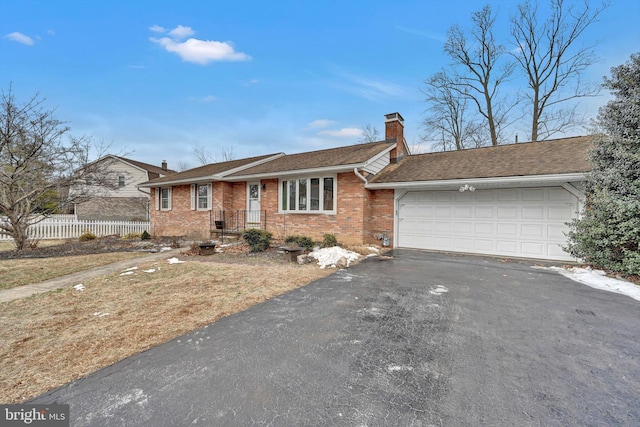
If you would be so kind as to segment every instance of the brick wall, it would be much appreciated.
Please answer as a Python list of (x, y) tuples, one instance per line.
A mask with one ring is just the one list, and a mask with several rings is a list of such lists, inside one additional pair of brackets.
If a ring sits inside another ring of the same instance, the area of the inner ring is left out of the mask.
[(390, 240), (390, 247), (393, 246), (394, 214), (394, 190), (377, 190), (373, 191), (368, 191), (369, 195), (369, 209), (365, 223), (365, 243), (376, 244), (382, 244), (382, 241), (378, 238), (386, 233)]
[[(191, 192), (190, 185), (172, 186), (172, 209), (168, 211), (155, 210), (155, 188), (152, 189), (152, 196), (151, 217), (151, 231), (154, 236), (186, 236), (196, 239), (205, 239), (209, 238), (211, 219), (211, 211), (203, 211), (191, 210), (191, 203), (190, 196)], [(215, 190), (213, 194), (215, 201)]]
[[(325, 233), (334, 234), (339, 242), (347, 244), (382, 244), (376, 237), (386, 231), (393, 243), (393, 226), (394, 194), (393, 190), (366, 190), (363, 183), (353, 172), (337, 174), (336, 214), (279, 213), (278, 179), (265, 179), (261, 181), (261, 209), (265, 211), (266, 229), (273, 233), (275, 239), (282, 240), (289, 235), (305, 235), (317, 241), (321, 241)], [(152, 189), (152, 234), (157, 235), (184, 235), (201, 238), (208, 238), (211, 225), (210, 211), (195, 211), (190, 209), (190, 185), (172, 187), (172, 211), (155, 210), (155, 189)], [(233, 183), (215, 182), (213, 186), (213, 210), (237, 211), (247, 209), (246, 182)]]
[(307, 236), (317, 241), (321, 241), (325, 233), (334, 234), (340, 243), (355, 244), (362, 244), (364, 240), (363, 228), (366, 210), (363, 195), (364, 183), (351, 172), (338, 174), (337, 179), (336, 214), (284, 213), (278, 213), (278, 180), (263, 180), (266, 189), (262, 192), (262, 199), (261, 208), (267, 211), (267, 230), (273, 233), (275, 239), (283, 239), (287, 236), (294, 235), (302, 235)]

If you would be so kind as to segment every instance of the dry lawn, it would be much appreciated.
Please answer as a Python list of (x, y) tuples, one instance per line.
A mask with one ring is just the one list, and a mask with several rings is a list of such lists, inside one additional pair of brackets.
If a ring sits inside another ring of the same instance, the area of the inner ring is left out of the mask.
[(32, 283), (36, 283), (53, 278), (77, 272), (123, 260), (141, 256), (148, 254), (143, 252), (117, 252), (104, 254), (82, 255), (67, 257), (43, 258), (0, 260), (0, 290), (7, 289)]
[[(215, 262), (198, 262), (195, 257), (183, 264), (169, 264), (165, 261), (142, 265), (132, 274), (123, 276), (119, 273), (85, 282), (85, 291), (67, 288), (0, 305), (0, 403), (18, 403), (93, 372), (129, 356), (172, 339), (182, 334), (301, 286), (331, 273), (332, 269), (320, 269), (317, 265), (275, 264), (238, 264)], [(156, 270), (146, 273), (141, 270)]]

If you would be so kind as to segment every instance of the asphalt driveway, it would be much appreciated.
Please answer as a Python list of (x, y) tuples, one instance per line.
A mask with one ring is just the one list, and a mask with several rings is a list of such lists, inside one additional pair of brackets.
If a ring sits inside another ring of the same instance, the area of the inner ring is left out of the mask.
[(368, 259), (355, 266), (121, 362), (36, 399), (32, 403), (70, 403), (72, 425), (165, 426), (205, 425), (210, 426), (293, 426), (312, 425), (387, 426), (640, 425), (640, 302), (619, 295), (592, 289), (549, 271), (532, 269), (530, 263), (397, 250), (391, 260)]

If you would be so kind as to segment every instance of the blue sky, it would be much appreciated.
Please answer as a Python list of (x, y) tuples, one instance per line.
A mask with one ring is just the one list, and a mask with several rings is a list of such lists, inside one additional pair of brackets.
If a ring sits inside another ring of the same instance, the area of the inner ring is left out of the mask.
[[(68, 121), (74, 135), (86, 134), (111, 145), (111, 152), (156, 165), (166, 158), (170, 167), (185, 163), (198, 166), (191, 147), (200, 146), (220, 161), (223, 149), (232, 149), (236, 158), (279, 152), (292, 153), (357, 143), (362, 128), (367, 124), (384, 133), (384, 114), (399, 111), (405, 119), (405, 137), (410, 145), (419, 143), (425, 106), (420, 90), (425, 79), (449, 63), (442, 50), (448, 28), (454, 24), (469, 26), (471, 14), (488, 2), (471, 0), (427, 1), (336, 1), (239, 1), (0, 0), (0, 88), (6, 91), (12, 82), (14, 94), (23, 101), (37, 92), (47, 99), (47, 107), (56, 108), (57, 119)], [(596, 50), (602, 61), (590, 69), (588, 77), (600, 83), (611, 67), (625, 63), (632, 53), (640, 51), (640, 2), (633, 0), (614, 0), (581, 40), (586, 43), (601, 42)], [(517, 1), (491, 1), (498, 14), (498, 36), (507, 36), (509, 16), (515, 11)], [(582, 112), (593, 116), (608, 98), (604, 95), (581, 103)], [(512, 131), (523, 135), (527, 135), (527, 126)], [(540, 9), (546, 8), (547, 2), (540, 0)]]

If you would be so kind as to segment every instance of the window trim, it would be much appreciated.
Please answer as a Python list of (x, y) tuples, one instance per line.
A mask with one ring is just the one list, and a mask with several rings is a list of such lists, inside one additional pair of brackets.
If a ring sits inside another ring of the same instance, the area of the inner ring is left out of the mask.
[[(211, 182), (206, 184), (190, 184), (190, 190), (191, 210), (202, 211), (208, 211), (212, 210), (212, 196), (213, 188)], [(206, 203), (206, 207), (200, 207), (200, 203), (201, 198), (206, 196), (200, 196), (200, 187), (207, 187)]]
[[(156, 210), (165, 211), (172, 211), (172, 187), (157, 187), (156, 198)], [(167, 206), (168, 207), (164, 208), (162, 202), (163, 201), (162, 194), (162, 190), (167, 189)]]
[[(303, 175), (298, 175), (279, 179), (278, 188), (278, 213), (283, 214), (298, 214), (335, 215), (337, 212), (337, 205), (338, 183), (337, 174), (326, 174), (316, 175), (307, 174)], [(324, 182), (327, 177), (333, 179), (333, 186), (332, 190), (333, 196), (333, 207), (329, 210), (322, 209), (312, 210), (311, 195), (312, 197), (311, 184), (312, 179), (319, 179), (319, 185), (318, 193), (320, 206), (324, 207)], [(300, 203), (300, 189), (299, 191), (300, 180), (306, 180), (306, 210), (297, 210)], [(290, 190), (292, 181), (295, 182), (295, 200), (296, 210), (289, 209), (291, 204), (291, 197)], [(285, 188), (287, 193), (287, 200), (286, 201), (287, 209), (283, 209), (283, 201)], [(285, 187), (284, 183), (287, 183)]]
[(125, 176), (123, 175), (118, 175), (118, 188), (124, 188), (126, 185)]

